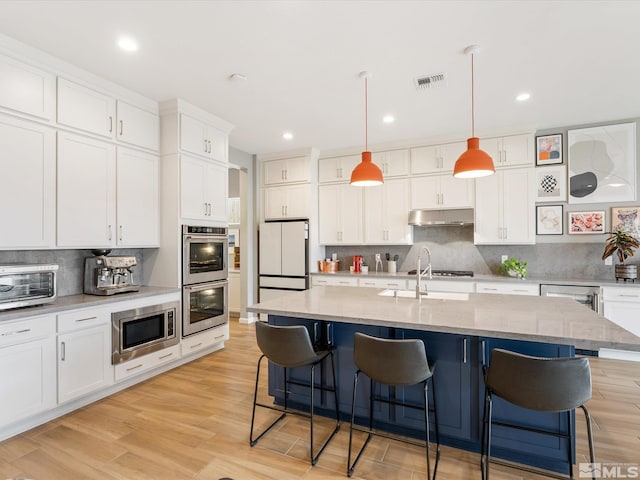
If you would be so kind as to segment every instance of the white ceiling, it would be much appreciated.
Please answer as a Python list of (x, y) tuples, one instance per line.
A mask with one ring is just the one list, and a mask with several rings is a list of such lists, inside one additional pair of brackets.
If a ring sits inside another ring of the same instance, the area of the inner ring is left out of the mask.
[[(464, 47), (477, 43), (482, 49), (476, 57), (476, 133), (507, 129), (540, 129), (640, 117), (640, 62), (637, 49), (640, 1), (150, 1), (60, 1), (2, 0), (0, 4), (0, 32), (158, 101), (180, 97), (236, 125), (229, 142), (236, 148), (251, 153), (269, 153), (314, 146), (322, 150), (364, 146), (364, 84), (357, 74), (366, 69), (374, 75), (369, 82), (369, 143), (375, 145), (422, 138), (457, 136), (464, 138), (470, 134), (470, 58), (463, 54)], [(418, 93), (413, 84), (414, 77), (443, 72), (448, 76), (445, 86)], [(116, 47), (116, 38), (123, 33), (136, 37), (141, 47), (136, 54), (125, 54)], [(515, 94), (529, 91), (533, 98), (525, 103), (514, 102)], [(249, 77), (245, 82), (231, 82), (228, 77), (236, 71)], [(382, 115), (389, 113), (397, 118), (393, 125), (382, 124)], [(289, 129), (296, 138), (285, 142), (280, 135)]]

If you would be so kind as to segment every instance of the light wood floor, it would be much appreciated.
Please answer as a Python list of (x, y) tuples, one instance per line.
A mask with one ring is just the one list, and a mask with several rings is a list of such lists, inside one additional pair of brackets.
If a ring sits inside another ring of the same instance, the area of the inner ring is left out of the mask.
[[(277, 431), (269, 434), (253, 449), (248, 444), (253, 384), (258, 353), (254, 337), (254, 327), (231, 321), (231, 337), (225, 349), (159, 376), (30, 431), (0, 443), (0, 479), (25, 478), (36, 480), (132, 479), (213, 480), (228, 477), (238, 480), (267, 479), (345, 479), (348, 426), (344, 425), (314, 468), (307, 461), (308, 447), (306, 419), (288, 418)], [(588, 405), (594, 420), (596, 452), (598, 462), (640, 463), (640, 364), (608, 360), (593, 359), (594, 396)], [(424, 450), (375, 437), (353, 476), (360, 479), (410, 480), (425, 478)], [(438, 478), (461, 480), (480, 478), (477, 455), (443, 446)], [(492, 471), (495, 480), (539, 479), (544, 478), (495, 465)], [(586, 461), (587, 449), (581, 412), (577, 412), (579, 461)], [(328, 423), (322, 418), (324, 429), (318, 429), (318, 439), (327, 431)], [(263, 425), (274, 412), (267, 412), (259, 418)]]

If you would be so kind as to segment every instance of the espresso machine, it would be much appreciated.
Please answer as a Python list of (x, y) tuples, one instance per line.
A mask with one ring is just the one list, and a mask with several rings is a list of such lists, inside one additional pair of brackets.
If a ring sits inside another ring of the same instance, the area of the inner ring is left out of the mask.
[(111, 295), (124, 292), (131, 292), (139, 290), (139, 285), (135, 284), (133, 267), (137, 266), (137, 261), (135, 256), (106, 256), (110, 251), (93, 251), (96, 256), (85, 258), (84, 283), (84, 293), (95, 295)]

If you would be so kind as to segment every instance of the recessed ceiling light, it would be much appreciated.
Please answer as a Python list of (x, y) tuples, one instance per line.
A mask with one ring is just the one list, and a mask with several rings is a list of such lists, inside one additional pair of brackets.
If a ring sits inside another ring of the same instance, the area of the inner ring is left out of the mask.
[(393, 115), (385, 115), (383, 118), (383, 122), (386, 123), (392, 123), (396, 120), (395, 119)]
[(121, 49), (126, 51), (129, 52), (134, 52), (138, 50), (138, 45), (136, 41), (131, 37), (121, 37), (118, 41), (118, 45)]
[(516, 100), (521, 102), (524, 101), (529, 100), (531, 97), (530, 93), (524, 92), (525, 93), (521, 93), (516, 96)]
[(290, 132), (285, 132), (282, 134), (282, 138), (286, 140), (290, 140), (293, 139), (293, 134)]

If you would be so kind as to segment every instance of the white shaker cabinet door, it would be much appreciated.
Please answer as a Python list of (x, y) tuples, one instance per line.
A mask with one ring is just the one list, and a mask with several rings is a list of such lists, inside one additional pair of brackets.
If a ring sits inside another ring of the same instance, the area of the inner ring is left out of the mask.
[(52, 121), (55, 113), (55, 76), (49, 73), (18, 61), (0, 54), (0, 107)]
[(220, 165), (216, 163), (209, 162), (207, 169), (207, 175), (206, 192), (209, 205), (208, 219), (225, 222), (227, 221), (227, 208), (228, 186), (228, 167), (225, 165)]
[(17, 249), (51, 247), (54, 243), (55, 221), (55, 131), (40, 125), (6, 117), (0, 117), (0, 192), (0, 249)]
[(113, 138), (116, 127), (116, 112), (115, 99), (101, 93), (59, 77), (58, 82), (58, 90), (57, 119), (58, 123), (108, 138)]
[(476, 179), (474, 238), (475, 244), (491, 244), (502, 243), (502, 212), (501, 177), (499, 171), (492, 175)]
[(58, 132), (58, 164), (57, 217), (58, 221), (57, 242), (59, 247), (82, 247), (87, 248), (110, 247), (115, 244), (116, 232), (115, 215), (116, 175), (115, 146), (95, 140), (63, 132)]
[(119, 141), (156, 151), (159, 149), (159, 116), (155, 114), (121, 101), (117, 101), (117, 125), (116, 134)]
[(137, 247), (150, 247), (159, 246), (159, 218), (160, 214), (159, 201), (159, 158), (154, 155), (124, 148), (117, 148), (117, 242), (118, 246)]
[(185, 219), (204, 220), (208, 219), (208, 208), (206, 198), (205, 182), (208, 174), (207, 168), (208, 166), (207, 162), (200, 159), (182, 155), (180, 160), (181, 170), (181, 217)]
[(503, 205), (504, 241), (510, 244), (535, 244), (535, 208), (534, 175), (533, 168), (517, 168), (503, 171)]

